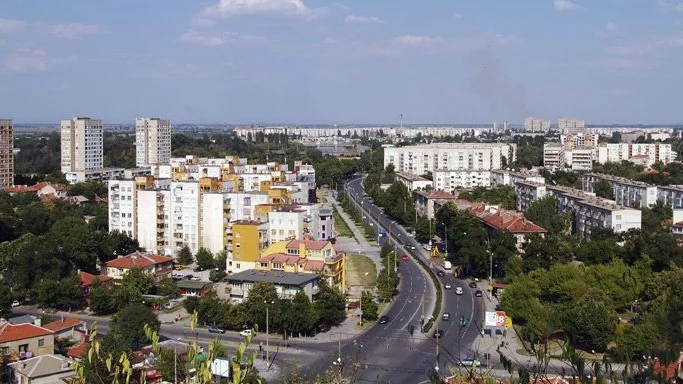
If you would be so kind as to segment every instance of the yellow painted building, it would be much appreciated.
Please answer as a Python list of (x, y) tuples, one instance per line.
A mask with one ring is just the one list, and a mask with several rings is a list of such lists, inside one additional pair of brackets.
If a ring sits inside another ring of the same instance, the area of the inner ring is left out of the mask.
[(337, 250), (331, 242), (327, 241), (299, 240), (289, 240), (272, 244), (262, 252), (256, 264), (256, 269), (267, 270), (281, 270), (286, 272), (305, 273), (317, 273), (322, 275), (330, 285), (338, 287), (343, 294), (346, 290), (345, 254)]
[(261, 252), (266, 248), (268, 242), (267, 229), (267, 224), (256, 221), (250, 221), (245, 220), (233, 222), (231, 231), (228, 235), (228, 251), (232, 251), (232, 259), (227, 261), (227, 269), (228, 273), (237, 273), (246, 270), (255, 268)]

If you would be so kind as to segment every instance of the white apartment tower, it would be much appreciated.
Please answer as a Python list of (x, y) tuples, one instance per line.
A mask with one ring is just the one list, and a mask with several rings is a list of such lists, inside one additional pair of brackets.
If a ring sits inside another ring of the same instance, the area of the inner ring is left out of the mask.
[(585, 120), (579, 120), (567, 118), (560, 118), (558, 121), (558, 128), (561, 133), (568, 134), (583, 132), (585, 131)]
[(13, 185), (14, 169), (13, 142), (13, 125), (12, 120), (0, 120), (0, 190)]
[(136, 166), (141, 167), (150, 165), (167, 164), (171, 161), (171, 125), (170, 120), (155, 118), (140, 118), (136, 120)]
[(62, 120), (60, 125), (61, 141), (61, 169), (62, 173), (99, 169), (103, 168), (103, 125), (101, 120), (94, 120), (87, 117), (74, 117), (73, 119), (67, 120)]
[(531, 117), (526, 118), (524, 123), (525, 131), (530, 132), (548, 132), (550, 129), (550, 120), (539, 119)]

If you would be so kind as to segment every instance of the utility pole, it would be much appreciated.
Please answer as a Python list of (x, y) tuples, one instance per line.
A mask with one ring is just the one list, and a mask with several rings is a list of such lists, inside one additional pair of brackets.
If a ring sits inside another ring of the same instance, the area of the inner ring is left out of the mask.
[(363, 290), (361, 290), (361, 297), (359, 306), (360, 310), (360, 326), (362, 329), (362, 323), (363, 317), (362, 319), (363, 313), (362, 308), (362, 304)]

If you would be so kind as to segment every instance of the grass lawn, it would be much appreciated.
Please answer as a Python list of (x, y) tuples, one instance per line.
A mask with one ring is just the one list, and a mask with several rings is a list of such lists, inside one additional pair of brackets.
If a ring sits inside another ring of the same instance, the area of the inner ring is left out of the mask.
[(354, 238), (354, 236), (352, 232), (348, 226), (335, 207), (333, 213), (335, 228), (338, 236)]
[(352, 254), (347, 257), (347, 286), (358, 286), (362, 285), (365, 289), (369, 289), (375, 286), (375, 284), (377, 273), (375, 264), (369, 257), (358, 254)]

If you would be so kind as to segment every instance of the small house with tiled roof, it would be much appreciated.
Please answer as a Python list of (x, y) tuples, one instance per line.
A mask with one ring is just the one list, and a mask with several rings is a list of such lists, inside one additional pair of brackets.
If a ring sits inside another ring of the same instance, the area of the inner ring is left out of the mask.
[(68, 317), (43, 325), (43, 327), (53, 332), (58, 339), (69, 339), (78, 342), (82, 341), (87, 333), (86, 325), (84, 321), (73, 317)]
[(9, 364), (8, 365), (12, 371), (16, 383), (27, 384), (43, 384), (71, 382), (71, 378), (76, 377), (75, 367), (72, 361), (65, 357), (52, 354), (39, 356)]
[(106, 275), (95, 275), (85, 272), (80, 272), (81, 286), (80, 284), (81, 292), (84, 301), (89, 305), (92, 291), (93, 284), (97, 281), (101, 282), (104, 288), (107, 289), (111, 287), (113, 282), (113, 278)]
[(141, 269), (155, 281), (159, 281), (171, 277), (173, 266), (173, 258), (154, 254), (138, 252), (133, 253), (125, 256), (120, 256), (117, 258), (106, 262), (106, 267), (107, 275), (115, 280), (122, 279), (124, 274), (131, 269)]
[(0, 319), (0, 353), (12, 361), (29, 358), (35, 356), (50, 354), (54, 353), (54, 332), (48, 329), (32, 324), (19, 324), (15, 325), (10, 323), (4, 319)]
[(528, 220), (519, 212), (499, 209), (497, 206), (488, 206), (484, 204), (476, 204), (466, 209), (469, 215), (478, 219), (489, 233), (489, 237), (492, 237), (493, 233), (497, 231), (506, 231), (511, 233), (517, 240), (517, 246), (519, 250), (529, 234), (538, 234), (545, 237), (547, 230)]

